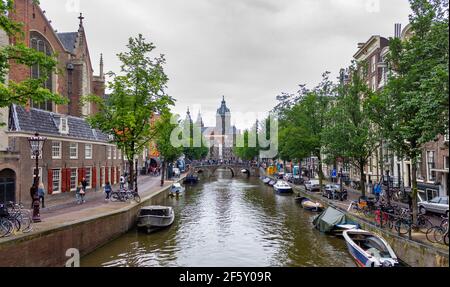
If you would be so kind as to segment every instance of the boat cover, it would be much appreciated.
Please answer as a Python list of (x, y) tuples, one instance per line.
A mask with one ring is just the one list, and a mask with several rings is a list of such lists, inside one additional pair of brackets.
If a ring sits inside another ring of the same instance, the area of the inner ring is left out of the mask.
[(347, 215), (342, 212), (331, 207), (327, 209), (316, 218), (313, 223), (316, 228), (322, 232), (326, 233), (330, 232), (334, 229), (339, 225), (341, 225), (354, 224), (348, 219)]

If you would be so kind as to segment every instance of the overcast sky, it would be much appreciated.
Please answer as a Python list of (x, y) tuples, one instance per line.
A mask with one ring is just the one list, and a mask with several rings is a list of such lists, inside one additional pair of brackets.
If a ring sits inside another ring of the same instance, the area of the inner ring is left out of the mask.
[[(78, 25), (78, 12), (84, 12), (88, 41), (95, 72), (98, 73), (99, 54), (104, 53), (106, 71), (119, 71), (119, 64), (115, 55), (124, 50), (128, 38), (141, 33), (157, 46), (156, 53), (165, 54), (167, 59), (166, 72), (170, 79), (168, 93), (177, 100), (175, 111), (184, 115), (188, 106), (192, 107), (195, 120), (200, 104), (203, 114), (215, 113), (224, 95), (233, 114), (233, 122), (240, 128), (248, 127), (254, 119), (241, 113), (264, 113), (272, 109), (276, 103), (276, 96), (282, 92), (295, 92), (299, 83), (312, 87), (320, 81), (322, 72), (330, 70), (335, 78), (340, 68), (348, 66), (357, 48), (357, 43), (367, 41), (371, 35), (393, 36), (395, 22), (407, 25), (409, 10), (408, 0), (188, 0), (41, 0), (41, 5), (57, 32), (77, 31)], [(211, 115), (204, 121), (208, 125), (215, 125)]]

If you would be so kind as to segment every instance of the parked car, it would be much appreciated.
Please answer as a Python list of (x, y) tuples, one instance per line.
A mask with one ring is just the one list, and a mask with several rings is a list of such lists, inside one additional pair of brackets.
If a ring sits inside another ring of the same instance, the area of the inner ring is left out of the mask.
[(340, 185), (333, 184), (329, 184), (327, 185), (326, 185), (322, 194), (323, 197), (327, 197), (329, 199), (334, 199), (335, 193), (340, 190)]
[(305, 189), (308, 191), (320, 191), (320, 184), (319, 180), (308, 180), (310, 181), (306, 181), (304, 185), (305, 185)]
[(290, 173), (288, 173), (284, 175), (284, 179), (285, 181), (290, 182), (292, 183), (293, 179), (293, 175)]
[(428, 212), (443, 214), (447, 216), (448, 218), (449, 212), (449, 197), (437, 197), (429, 201), (423, 201), (418, 204), (420, 213), (422, 214), (426, 214)]

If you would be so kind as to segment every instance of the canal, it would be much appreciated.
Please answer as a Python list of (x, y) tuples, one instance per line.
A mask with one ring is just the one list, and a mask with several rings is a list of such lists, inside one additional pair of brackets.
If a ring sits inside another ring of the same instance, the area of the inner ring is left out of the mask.
[(321, 234), (312, 227), (312, 221), (316, 215), (303, 210), (294, 200), (293, 196), (280, 196), (275, 194), (272, 188), (263, 185), (258, 178), (244, 179), (232, 178), (228, 171), (218, 171), (216, 177), (209, 181), (203, 181), (196, 186), (187, 187), (185, 196), (178, 199), (171, 199), (165, 193), (153, 199), (152, 205), (166, 205), (173, 206), (176, 214), (176, 220), (171, 228), (149, 235), (133, 230), (83, 258), (81, 264), (86, 267), (172, 267), (220, 267), (225, 266), (240, 267), (244, 266), (259, 267), (336, 267), (355, 267), (343, 240)]

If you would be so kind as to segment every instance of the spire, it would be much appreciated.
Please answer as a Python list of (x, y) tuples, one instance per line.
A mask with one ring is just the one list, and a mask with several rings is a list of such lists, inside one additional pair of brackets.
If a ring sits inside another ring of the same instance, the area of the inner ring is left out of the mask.
[(104, 65), (103, 54), (101, 54), (100, 57), (100, 77), (103, 78), (104, 78)]
[(82, 13), (80, 13), (80, 16), (78, 18), (80, 21), (79, 27), (82, 28), (83, 26), (83, 20), (86, 18), (84, 18)]

